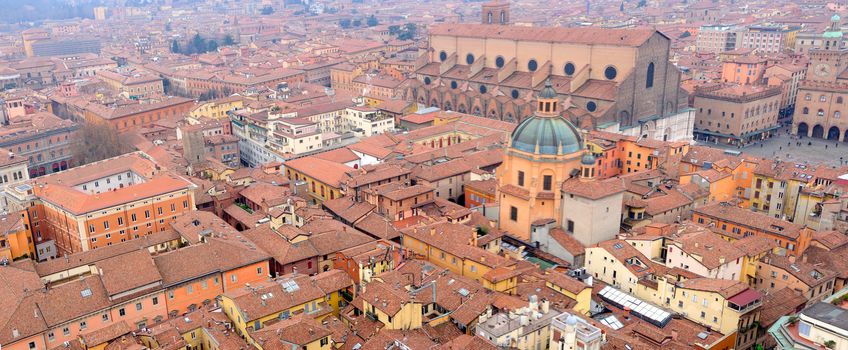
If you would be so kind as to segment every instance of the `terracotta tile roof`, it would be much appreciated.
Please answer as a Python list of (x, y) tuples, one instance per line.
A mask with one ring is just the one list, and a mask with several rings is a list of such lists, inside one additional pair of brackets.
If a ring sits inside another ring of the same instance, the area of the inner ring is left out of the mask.
[(842, 258), (848, 255), (848, 246), (844, 246), (831, 250), (827, 250), (814, 245), (806, 249), (802, 258), (806, 258), (807, 262), (815, 265), (824, 266), (831, 270), (836, 272), (839, 278), (844, 279), (848, 279), (848, 259)]
[(722, 265), (731, 263), (745, 254), (742, 250), (738, 249), (735, 245), (722, 238), (717, 234), (710, 231), (704, 231), (697, 233), (687, 234), (680, 237), (674, 237), (671, 243), (697, 260), (707, 268), (712, 269), (720, 268)]
[(497, 179), (492, 178), (485, 180), (476, 180), (467, 182), (465, 186), (467, 188), (473, 189), (481, 193), (485, 194), (496, 195), (498, 183)]
[[(667, 270), (664, 266), (655, 263), (645, 256), (635, 248), (623, 240), (615, 239), (599, 242), (596, 246), (605, 250), (615, 257), (617, 261), (625, 266), (638, 278), (652, 274), (656, 275), (663, 273)], [(629, 258), (637, 258), (641, 265), (628, 263)]]
[(529, 199), (529, 191), (525, 189), (511, 184), (507, 184), (500, 187), (500, 192), (508, 194), (524, 199)]
[(353, 229), (348, 229), (340, 231), (332, 231), (313, 235), (309, 238), (319, 255), (328, 255), (342, 250), (361, 245), (374, 241), (373, 238), (358, 231)]
[(171, 222), (171, 227), (184, 239), (193, 244), (199, 243), (202, 236), (230, 237), (238, 234), (238, 231), (212, 212), (202, 211), (191, 211), (180, 216)]
[(788, 287), (787, 287), (765, 295), (760, 310), (760, 323), (766, 328), (773, 324), (782, 316), (791, 315), (796, 313), (803, 309), (808, 300), (800, 293)]
[(708, 217), (745, 226), (768, 233), (785, 237), (792, 239), (798, 239), (802, 226), (761, 213), (738, 207), (732, 204), (724, 202), (714, 202), (694, 209), (695, 213)]
[(848, 235), (832, 230), (830, 231), (818, 231), (814, 232), (812, 237), (813, 241), (818, 243), (827, 249), (832, 250), (844, 246), (848, 241)]
[(292, 343), (298, 347), (306, 348), (309, 343), (319, 340), (332, 334), (330, 330), (319, 323), (311, 317), (305, 317), (299, 315), (288, 319), (279, 321), (265, 327), (258, 331), (252, 331), (251, 336), (263, 350), (289, 350), (293, 348)]
[(830, 270), (827, 266), (815, 265), (812, 263), (803, 261), (803, 259), (796, 259), (793, 257), (782, 256), (774, 253), (769, 253), (768, 255), (759, 260), (761, 264), (769, 265), (787, 272), (794, 277), (811, 288), (821, 285), (837, 276), (837, 272)]
[(361, 140), (360, 142), (352, 144), (347, 146), (347, 148), (353, 151), (361, 153), (372, 156), (378, 159), (384, 159), (392, 152), (380, 145), (368, 142), (365, 140)]
[(121, 321), (110, 324), (102, 328), (81, 334), (80, 337), (86, 347), (96, 347), (96, 346), (113, 340), (123, 335), (126, 335), (133, 331), (133, 330), (125, 320), (121, 320)]
[(575, 295), (576, 295), (583, 291), (583, 290), (591, 287), (576, 279), (565, 274), (564, 272), (555, 271), (550, 273), (546, 273), (543, 277), (545, 280), (553, 285), (561, 288), (570, 292)]
[(601, 180), (586, 181), (576, 177), (563, 181), (561, 188), (563, 192), (595, 200), (623, 192), (625, 190), (623, 181), (617, 177)]
[(437, 345), (423, 329), (407, 330), (396, 330), (382, 329), (364, 344), (360, 349), (363, 350), (384, 350), (390, 347), (394, 342), (398, 342), (410, 349), (429, 349)]
[(343, 164), (330, 161), (312, 156), (313, 157), (305, 157), (287, 161), (284, 166), (317, 180), (334, 188), (340, 188), (342, 182), (346, 176), (345, 174), (353, 169)]
[(585, 254), (585, 246), (578, 241), (571, 235), (567, 233), (560, 227), (556, 227), (550, 231), (550, 236), (565, 249), (574, 257)]
[(358, 160), (361, 158), (348, 148), (338, 148), (333, 150), (325, 152), (318, 153), (313, 156), (319, 158), (326, 160), (338, 163), (345, 163)]
[[(166, 172), (156, 172), (156, 163), (144, 157), (141, 152), (136, 152), (46, 176), (34, 180), (34, 193), (43, 200), (63, 208), (75, 214), (79, 215), (130, 202), (178, 191), (191, 189), (194, 185), (185, 179)], [(125, 172), (130, 170), (146, 179), (142, 182), (110, 191), (93, 194), (77, 190), (74, 186), (108, 176)]]
[(407, 291), (403, 289), (399, 289), (385, 283), (371, 283), (366, 286), (361, 296), (364, 301), (370, 304), (377, 309), (390, 316), (395, 316), (403, 307), (406, 304), (412, 303), (413, 299)]
[[(149, 286), (155, 284), (158, 288), (161, 284), (162, 278), (148, 250), (144, 249), (105, 259), (96, 263), (97, 268), (105, 289), (111, 298), (116, 298), (116, 295), (129, 292), (144, 287), (150, 288)], [(127, 267), (132, 267), (130, 272)]]
[[(383, 192), (383, 196), (391, 200), (395, 201), (399, 201), (405, 199), (411, 198), (417, 196), (428, 193), (431, 193), (435, 190), (431, 187), (426, 185), (419, 184), (417, 185), (407, 186), (403, 186), (384, 193)], [(392, 183), (387, 185), (393, 185), (398, 183)]]
[[(245, 321), (251, 321), (315, 300), (322, 299), (327, 295), (339, 289), (323, 290), (317, 281), (328, 277), (335, 279), (340, 274), (347, 278), (348, 282), (347, 286), (352, 285), (352, 281), (342, 270), (333, 270), (312, 276), (300, 274), (291, 274), (279, 277), (275, 280), (263, 282), (253, 285), (249, 288), (241, 288), (225, 292), (224, 296), (231, 298), (244, 317)], [(298, 287), (287, 289), (283, 287), (283, 283), (294, 283)]]
[(770, 251), (778, 246), (774, 240), (764, 236), (758, 235), (754, 235), (735, 240), (732, 243), (736, 248), (744, 252), (747, 256), (752, 257)]
[[(296, 245), (289, 242), (292, 237), (286, 237), (278, 231), (272, 229), (269, 224), (263, 224), (256, 227), (241, 232), (242, 235), (275, 260), (278, 264), (286, 264), (302, 260), (311, 257), (317, 256), (317, 253), (311, 245), (306, 241), (301, 241), (302, 244)], [(281, 229), (285, 228), (291, 226), (282, 226)]]
[(491, 268), (501, 267), (510, 265), (510, 260), (481, 248), (470, 245), (472, 235), (476, 235), (473, 228), (460, 224), (455, 224), (444, 222), (440, 222), (419, 227), (409, 228), (401, 230), (403, 235), (408, 236), (456, 256), (462, 258), (466, 258)]
[(640, 46), (657, 32), (656, 30), (644, 28), (630, 29), (608, 29), (593, 27), (578, 28), (548, 27), (497, 26), (478, 24), (443, 24), (430, 27), (430, 35), (443, 36), (452, 36), (497, 39), (567, 43), (621, 46)]
[(374, 212), (371, 212), (363, 217), (360, 221), (355, 224), (354, 227), (374, 237), (381, 239), (394, 240), (400, 236), (400, 232), (391, 223), (391, 221)]
[(364, 202), (357, 202), (353, 197), (345, 196), (322, 202), (322, 206), (327, 210), (349, 223), (354, 223), (361, 219), (364, 216), (372, 212), (376, 207), (370, 203)]
[(159, 270), (165, 287), (176, 285), (212, 273), (228, 271), (270, 259), (267, 254), (256, 249), (254, 245), (245, 240), (238, 239), (233, 241), (216, 238), (208, 238), (207, 243), (186, 247), (178, 250), (165, 253), (154, 257), (154, 261)]
[(739, 281), (711, 278), (695, 278), (677, 283), (678, 288), (690, 289), (703, 291), (714, 292), (719, 294), (726, 299), (730, 298), (746, 290), (750, 289), (747, 285)]

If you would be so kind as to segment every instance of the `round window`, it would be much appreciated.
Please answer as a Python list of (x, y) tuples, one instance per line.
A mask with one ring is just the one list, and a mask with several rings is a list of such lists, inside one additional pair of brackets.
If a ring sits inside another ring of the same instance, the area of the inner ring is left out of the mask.
[(586, 109), (591, 112), (594, 112), (597, 108), (596, 102), (590, 101), (586, 104)]
[(424, 77), (424, 81), (425, 85), (430, 85), (431, 83), (431, 78), (429, 77)]
[(617, 75), (617, 71), (615, 67), (611, 66), (609, 66), (605, 69), (604, 74), (607, 80), (613, 80), (615, 79)]
[(519, 96), (519, 91), (515, 89), (514, 88), (511, 92), (511, 95), (513, 99), (517, 99)]
[(537, 70), (538, 66), (537, 62), (535, 59), (531, 59), (528, 63), (528, 65), (527, 66), (529, 71), (534, 72)]
[(451, 81), (450, 85), (452, 89), (456, 89), (458, 86), (457, 82), (455, 81)]
[(475, 58), (473, 54), (467, 54), (466, 59), (466, 63), (469, 65), (473, 64), (475, 60)]
[(439, 54), (439, 58), (442, 62), (446, 60), (447, 58), (447, 53), (445, 51), (441, 51)]
[(498, 56), (495, 60), (495, 64), (497, 68), (502, 68), (505, 64), (505, 60), (502, 56)]
[(479, 90), (481, 94), (485, 94), (487, 91), (487, 87), (484, 85), (480, 85)]
[(575, 66), (573, 63), (569, 62), (565, 64), (564, 69), (564, 73), (569, 76), (573, 75), (575, 72)]

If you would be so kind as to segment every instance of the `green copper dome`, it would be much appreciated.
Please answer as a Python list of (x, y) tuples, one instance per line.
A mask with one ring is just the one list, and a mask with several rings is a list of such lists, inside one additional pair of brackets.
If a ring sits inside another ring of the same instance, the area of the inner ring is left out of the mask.
[(835, 22), (840, 21), (841, 18), (840, 17), (838, 14), (834, 14), (831, 18), (831, 21)]
[(581, 159), (581, 163), (584, 165), (593, 165), (597, 162), (595, 156), (588, 152), (583, 155)]
[[(568, 154), (576, 152), (583, 149), (583, 142), (579, 131), (568, 121), (561, 116), (545, 117), (533, 116), (522, 121), (512, 133), (512, 142), (511, 147), (518, 150), (531, 153), (535, 153), (547, 155)], [(559, 154), (561, 145), (562, 149)]]
[(540, 92), (538, 97), (541, 99), (556, 99), (557, 97), (557, 92), (553, 89), (551, 80), (547, 79), (545, 83), (545, 85), (541, 92)]

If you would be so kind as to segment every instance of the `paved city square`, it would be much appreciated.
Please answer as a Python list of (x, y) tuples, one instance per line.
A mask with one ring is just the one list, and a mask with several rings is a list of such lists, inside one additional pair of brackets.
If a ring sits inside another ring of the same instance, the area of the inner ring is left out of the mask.
[(707, 145), (715, 147), (738, 150), (750, 155), (803, 163), (823, 163), (835, 166), (848, 164), (848, 142), (840, 142), (806, 137), (800, 138), (787, 133), (787, 128), (777, 130), (777, 135), (764, 141), (751, 144), (740, 148), (736, 147), (698, 141), (698, 145)]

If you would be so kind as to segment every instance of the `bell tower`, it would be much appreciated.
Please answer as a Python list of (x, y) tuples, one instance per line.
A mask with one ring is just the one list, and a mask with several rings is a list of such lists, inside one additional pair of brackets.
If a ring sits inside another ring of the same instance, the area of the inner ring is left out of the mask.
[(505, 1), (501, 2), (496, 0), (491, 2), (485, 3), (482, 6), (482, 24), (495, 24), (504, 25), (509, 24), (510, 13), (509, 12), (509, 3)]

